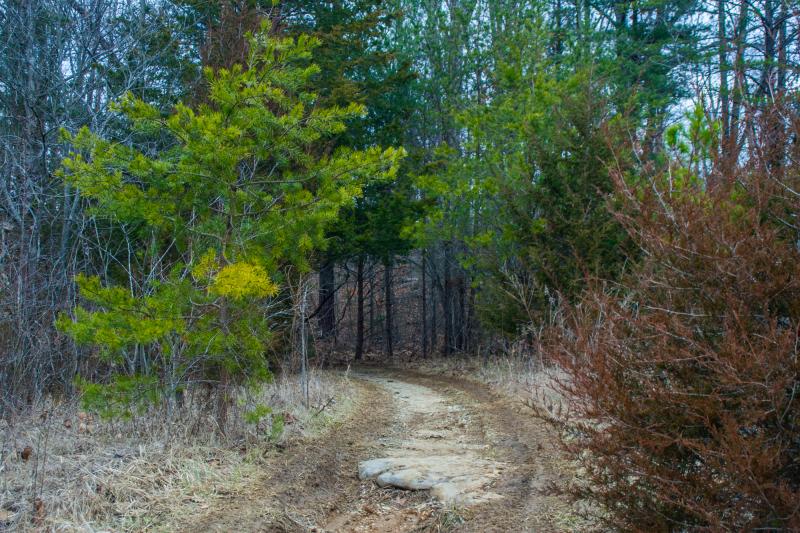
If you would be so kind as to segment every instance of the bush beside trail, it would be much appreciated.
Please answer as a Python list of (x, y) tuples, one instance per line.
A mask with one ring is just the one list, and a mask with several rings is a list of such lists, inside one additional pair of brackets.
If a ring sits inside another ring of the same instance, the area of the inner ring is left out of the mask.
[[(677, 531), (702, 530), (800, 529), (800, 362), (798, 358), (798, 334), (800, 326), (800, 255), (796, 217), (800, 209), (800, 162), (795, 144), (787, 166), (772, 165), (766, 155), (730, 175), (713, 175), (703, 187), (684, 166), (673, 164), (662, 173), (646, 178), (615, 176), (621, 205), (617, 217), (640, 247), (643, 259), (619, 286), (600, 285), (566, 313), (563, 323), (544, 334), (545, 349), (568, 374), (556, 387), (568, 400), (573, 412), (567, 421), (550, 419), (561, 428), (566, 450), (588, 471), (591, 482), (575, 489), (578, 496), (599, 501), (608, 512), (603, 518), (622, 530)], [(794, 135), (799, 134), (800, 117), (787, 113), (794, 118)]]

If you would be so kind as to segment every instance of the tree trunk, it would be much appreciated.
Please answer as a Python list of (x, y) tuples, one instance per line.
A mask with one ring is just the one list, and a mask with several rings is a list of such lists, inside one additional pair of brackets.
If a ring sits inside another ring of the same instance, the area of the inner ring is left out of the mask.
[(307, 345), (306, 321), (307, 287), (303, 284), (300, 306), (300, 345), (301, 367), (301, 380), (304, 396), (304, 404), (307, 409), (310, 405), (309, 386), (309, 377)]
[(333, 261), (328, 259), (319, 271), (319, 316), (318, 321), (320, 328), (321, 338), (326, 339), (335, 336), (336, 330), (335, 301), (335, 265)]
[[(748, 2), (741, 2), (734, 36), (735, 48), (736, 52), (732, 70), (733, 76), (733, 90), (731, 94), (730, 129), (729, 145), (726, 149), (726, 159), (732, 163), (737, 161), (741, 149), (740, 132), (743, 128), (740, 124), (740, 117), (747, 88), (746, 79), (745, 51), (747, 37), (748, 15)], [(725, 175), (725, 179), (729, 181), (733, 180), (733, 174)], [(748, 127), (745, 122), (744, 129)]]
[(392, 323), (393, 319), (392, 312), (392, 259), (386, 259), (384, 266), (384, 273), (385, 319), (385, 348), (387, 357), (392, 358), (393, 356), (393, 348)]
[(367, 338), (368, 344), (368, 349), (372, 349), (375, 324), (375, 309), (376, 305), (375, 298), (375, 281), (374, 264), (371, 264), (369, 280), (369, 325)]
[(457, 278), (457, 283), (458, 289), (457, 293), (458, 299), (458, 305), (457, 322), (455, 325), (456, 336), (455, 343), (455, 349), (460, 352), (464, 351), (466, 344), (466, 307), (467, 303), (466, 298), (466, 282), (464, 273), (462, 271)]
[(474, 323), (473, 322), (473, 290), (468, 281), (464, 291), (464, 301), (463, 332), (463, 350), (469, 354), (473, 348)]
[(787, 35), (787, 28), (789, 16), (788, 9), (788, 0), (781, 0), (781, 5), (779, 15), (778, 42), (778, 74), (777, 83), (779, 95), (781, 96), (785, 95), (787, 75), (787, 55), (789, 45)]
[(775, 66), (776, 52), (775, 47), (776, 41), (775, 37), (774, 8), (774, 0), (765, 0), (762, 19), (764, 40), (763, 44), (764, 56), (760, 93), (768, 98), (773, 98), (775, 91)]
[(421, 308), (422, 306), (421, 312), (422, 356), (427, 357), (428, 353), (427, 334), (428, 336), (427, 327), (427, 296), (426, 287), (427, 283), (426, 278), (426, 257), (424, 249), (421, 255)]
[(430, 346), (431, 352), (435, 352), (437, 350), (438, 338), (437, 309), (436, 290), (433, 279), (431, 281), (431, 319)]
[(554, 54), (556, 58), (556, 61), (560, 61), (563, 50), (562, 4), (561, 0), (556, 0), (555, 17), (555, 21), (556, 27), (555, 32)]
[[(216, 420), (218, 428), (221, 434), (225, 435), (226, 431), (228, 412), (228, 392), (230, 377), (224, 362), (219, 363), (219, 380), (217, 385), (216, 408)], [(222, 331), (226, 334), (230, 333), (228, 325), (228, 310), (225, 301), (223, 301), (220, 308), (219, 320)]]
[(219, 376), (219, 382), (217, 386), (216, 407), (216, 422), (219, 430), (222, 435), (226, 435), (226, 430), (228, 414), (228, 408), (229, 404), (228, 400), (229, 376), (227, 371), (224, 365), (220, 365)]
[(726, 12), (726, 7), (725, 0), (718, 0), (718, 47), (719, 69), (719, 84), (723, 145), (727, 144), (727, 140), (730, 133), (730, 125), (728, 83), (729, 70), (727, 56), (727, 33), (725, 20)]
[(443, 255), (444, 267), (442, 294), (442, 303), (444, 319), (444, 342), (443, 353), (445, 356), (450, 355), (453, 351), (453, 342), (454, 338), (453, 331), (453, 307), (452, 286), (453, 282), (451, 273), (450, 258), (450, 248), (449, 243), (445, 243), (444, 251)]
[(357, 308), (356, 331), (355, 361), (359, 361), (363, 359), (364, 337), (364, 277), (364, 258), (359, 254), (357, 266)]

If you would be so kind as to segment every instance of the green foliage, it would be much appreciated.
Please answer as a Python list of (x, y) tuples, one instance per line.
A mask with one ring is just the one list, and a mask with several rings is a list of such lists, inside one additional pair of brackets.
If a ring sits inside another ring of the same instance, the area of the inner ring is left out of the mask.
[[(81, 294), (87, 304), (58, 319), (58, 326), (78, 342), (99, 346), (103, 359), (118, 366), (121, 376), (137, 370), (171, 385), (191, 377), (215, 380), (255, 381), (269, 377), (267, 352), (276, 324), (271, 319), (284, 269), (308, 270), (312, 251), (323, 244), (325, 232), (344, 206), (352, 206), (368, 181), (393, 178), (403, 150), (371, 148), (362, 150), (340, 149), (325, 155), (316, 154), (310, 147), (345, 131), (347, 122), (364, 115), (363, 105), (322, 105), (310, 86), (319, 69), (308, 61), (319, 41), (309, 36), (274, 40), (261, 33), (251, 37), (248, 64), (205, 72), (209, 103), (193, 107), (179, 103), (169, 115), (130, 95), (116, 105), (138, 143), (126, 143), (100, 138), (84, 128), (69, 138), (74, 148), (58, 174), (90, 203), (93, 214), (122, 226), (132, 233), (137, 253), (146, 257), (151, 269), (128, 273), (124, 286), (95, 277), (78, 277)], [(154, 137), (170, 139), (155, 150), (146, 140)]]
[(610, 70), (620, 85), (619, 95), (633, 99), (638, 104), (635, 110), (639, 119), (652, 119), (664, 114), (668, 105), (674, 102), (676, 97), (685, 95), (687, 87), (681, 86), (679, 78), (673, 70), (697, 57), (697, 31), (699, 27), (689, 16), (697, 6), (696, 0), (650, 0), (646, 2), (617, 3), (613, 5), (615, 20), (612, 38), (614, 49), (613, 64), (609, 65)]
[(281, 414), (273, 415), (271, 422), (270, 434), (269, 438), (273, 441), (277, 441), (282, 435), (284, 431), (285, 427), (285, 417)]
[(686, 113), (683, 122), (679, 122), (668, 127), (665, 132), (665, 144), (672, 158), (674, 170), (670, 177), (673, 181), (673, 189), (679, 189), (686, 187), (699, 187), (702, 178), (709, 174), (713, 156), (719, 150), (720, 124), (718, 120), (710, 120), (702, 105), (698, 103), (691, 112)]
[(244, 413), (244, 418), (247, 423), (256, 426), (266, 419), (269, 419), (269, 427), (270, 429), (268, 437), (270, 441), (277, 441), (283, 433), (285, 421), (283, 414), (274, 414), (270, 407), (263, 404), (258, 404)]
[(411, 229), (421, 242), (459, 238), (467, 247), (461, 264), (470, 270), (478, 291), (476, 302), (483, 324), (494, 330), (514, 334), (531, 321), (541, 319), (556, 293), (570, 299), (579, 295), (589, 277), (615, 278), (630, 250), (623, 231), (612, 218), (609, 208), (613, 186), (605, 161), (611, 160), (613, 145), (623, 142), (626, 123), (620, 118), (610, 119), (608, 103), (603, 96), (607, 89), (591, 70), (582, 70), (565, 79), (556, 79), (547, 71), (527, 79), (522, 74), (514, 84), (506, 77), (505, 91), (485, 105), (474, 107), (458, 116), (471, 136), (466, 149), (481, 156), (465, 158), (449, 147), (438, 148), (426, 172), (416, 182), (426, 194), (444, 199)]
[(81, 404), (83, 408), (98, 413), (102, 419), (129, 419), (135, 414), (143, 414), (148, 407), (159, 400), (161, 391), (157, 380), (155, 376), (136, 375), (115, 375), (111, 382), (106, 384), (99, 384), (90, 382), (79, 377), (76, 380), (76, 388), (81, 392)]
[[(643, 131), (644, 159), (658, 160), (660, 132), (669, 107), (684, 93), (673, 70), (692, 53), (696, 28), (688, 17), (693, 1), (658, 0), (646, 3), (606, 3), (560, 2), (555, 6), (532, 2), (494, 2), (484, 10), (478, 3), (466, 2), (420, 7), (425, 22), (419, 23), (425, 67), (431, 72), (424, 83), (427, 109), (419, 111), (434, 128), (427, 136), (438, 140), (438, 146), (431, 150), (416, 182), (425, 197), (433, 199), (430, 211), (407, 230), (422, 245), (444, 242), (461, 252), (462, 264), (472, 279), (482, 324), (513, 335), (531, 321), (539, 321), (556, 294), (573, 301), (592, 279), (615, 280), (632, 253), (631, 244), (611, 214), (614, 189), (608, 165), (623, 173), (636, 164), (625, 159), (632, 132)], [(693, 155), (702, 160), (718, 132), (695, 119), (688, 134), (696, 145), (705, 142), (708, 149)], [(469, 48), (470, 52), (456, 67), (450, 58)]]
[(258, 404), (252, 409), (244, 413), (244, 418), (246, 422), (254, 425), (259, 423), (262, 419), (266, 417), (272, 413), (272, 409), (268, 406), (262, 404)]
[[(309, 34), (320, 40), (320, 45), (314, 51), (313, 60), (321, 68), (312, 80), (323, 102), (336, 105), (353, 101), (365, 106), (365, 114), (357, 120), (349, 121), (347, 130), (320, 143), (317, 149), (328, 150), (334, 147), (361, 148), (375, 144), (400, 145), (406, 141), (409, 124), (407, 113), (413, 105), (411, 86), (414, 79), (409, 60), (401, 59), (399, 45), (387, 38), (401, 21), (400, 12), (394, 9), (391, 3), (378, 0), (327, 3), (307, 0), (285, 0), (282, 4), (288, 14), (285, 20), (289, 34)], [(405, 254), (410, 248), (412, 243), (401, 234), (404, 225), (418, 216), (409, 174), (411, 165), (403, 164), (394, 179), (366, 184), (362, 196), (343, 210), (342, 215), (328, 230), (324, 262), (345, 260), (360, 255), (368, 255), (380, 260), (386, 260), (396, 254)]]
[(189, 289), (186, 284), (178, 283), (158, 286), (162, 290), (140, 298), (133, 297), (127, 289), (120, 287), (102, 287), (99, 277), (79, 275), (76, 279), (81, 296), (88, 302), (93, 303), (96, 310), (92, 311), (79, 307), (75, 309), (75, 320), (64, 314), (57, 319), (57, 327), (71, 336), (78, 344), (92, 344), (101, 348), (101, 353), (108, 362), (118, 362), (124, 348), (136, 345), (145, 345), (158, 342), (172, 332), (182, 334), (186, 326), (183, 316), (185, 310), (184, 299), (180, 293)]

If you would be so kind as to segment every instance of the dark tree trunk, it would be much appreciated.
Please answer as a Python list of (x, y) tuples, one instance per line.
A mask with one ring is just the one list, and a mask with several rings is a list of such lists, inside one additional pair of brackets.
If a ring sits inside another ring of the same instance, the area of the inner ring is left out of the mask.
[[(223, 361), (219, 366), (219, 379), (216, 392), (216, 422), (220, 433), (225, 435), (227, 426), (229, 402), (229, 395), (230, 375)], [(220, 311), (219, 319), (221, 328), (226, 334), (230, 333), (228, 321), (228, 310), (227, 305), (223, 302)]]
[(563, 25), (562, 16), (562, 4), (561, 0), (556, 0), (555, 19), (556, 28), (555, 33), (554, 53), (556, 57), (556, 61), (559, 61), (563, 52), (563, 32), (562, 23)]
[(433, 279), (431, 281), (431, 319), (430, 346), (431, 352), (436, 352), (438, 343), (437, 340), (438, 335), (437, 310), (436, 288)]
[(385, 318), (385, 346), (386, 354), (389, 358), (393, 358), (393, 340), (392, 331), (393, 327), (392, 304), (392, 259), (387, 259), (384, 264)]
[(421, 256), (421, 308), (421, 318), (422, 354), (423, 357), (427, 357), (428, 353), (427, 308), (426, 256), (423, 249)]
[[(735, 30), (734, 32), (735, 56), (732, 67), (733, 80), (733, 89), (731, 93), (730, 134), (727, 147), (722, 147), (726, 152), (724, 156), (729, 165), (733, 165), (738, 158), (742, 145), (739, 133), (741, 129), (740, 118), (744, 100), (743, 96), (746, 89), (746, 71), (745, 54), (748, 29), (748, 15), (749, 3), (741, 2)], [(731, 172), (727, 179), (732, 180), (734, 176)]]
[(363, 359), (364, 337), (364, 259), (361, 255), (358, 257), (357, 270), (357, 309), (356, 332), (355, 360), (359, 361)]
[(476, 347), (477, 343), (478, 323), (476, 319), (475, 307), (476, 289), (470, 284), (467, 293), (467, 304), (466, 335), (466, 350), (471, 351)]
[(376, 305), (375, 298), (375, 279), (374, 264), (371, 263), (369, 279), (369, 325), (367, 339), (368, 343), (368, 347), (371, 351), (373, 348), (373, 339), (375, 327), (375, 309)]
[(465, 351), (467, 340), (468, 316), (468, 306), (466, 285), (466, 275), (463, 271), (459, 273), (458, 282), (458, 302), (459, 306), (456, 343), (456, 349), (461, 352)]
[(726, 13), (727, 11), (726, 0), (718, 0), (718, 43), (719, 73), (720, 75), (719, 86), (723, 142), (727, 145), (727, 140), (730, 134), (729, 91), (728, 76), (729, 78), (728, 55), (727, 33), (726, 24)]
[[(725, 0), (718, 0), (717, 8), (718, 26), (719, 87), (722, 129), (721, 138), (720, 176), (729, 176), (735, 162), (735, 157), (730, 157), (735, 151), (737, 136), (736, 126), (733, 122), (729, 78), (732, 71), (728, 58), (730, 48), (726, 20), (726, 15), (728, 8)], [(709, 178), (711, 187), (716, 185), (713, 173)]]
[(787, 37), (787, 28), (789, 16), (788, 9), (788, 0), (781, 0), (778, 28), (778, 63), (777, 84), (779, 95), (784, 96), (787, 84), (787, 53), (789, 45)]
[(330, 338), (335, 336), (336, 330), (335, 301), (335, 265), (332, 260), (328, 260), (322, 267), (319, 272), (319, 317), (318, 319), (322, 338)]
[(443, 353), (445, 356), (450, 355), (453, 351), (453, 344), (454, 336), (453, 327), (454, 323), (453, 316), (453, 299), (452, 290), (453, 282), (450, 263), (450, 247), (449, 243), (445, 243), (443, 258), (444, 264), (443, 274), (442, 301), (444, 324), (444, 342)]
[(775, 47), (776, 43), (775, 34), (775, 6), (773, 0), (766, 0), (764, 5), (762, 21), (764, 37), (763, 47), (764, 53), (764, 58), (760, 91), (762, 95), (769, 97), (773, 96), (775, 91), (775, 66), (776, 52)]
[[(779, 97), (779, 76), (780, 67), (777, 63), (780, 56), (777, 47), (780, 43), (780, 20), (776, 20), (779, 5), (776, 0), (766, 0), (763, 11), (764, 43), (764, 64), (762, 76), (762, 91), (769, 101)], [(776, 179), (782, 174), (785, 156), (785, 135), (782, 117), (774, 110), (770, 110), (765, 127), (768, 132), (765, 141), (765, 151), (767, 155), (767, 162), (771, 171), (775, 172)]]

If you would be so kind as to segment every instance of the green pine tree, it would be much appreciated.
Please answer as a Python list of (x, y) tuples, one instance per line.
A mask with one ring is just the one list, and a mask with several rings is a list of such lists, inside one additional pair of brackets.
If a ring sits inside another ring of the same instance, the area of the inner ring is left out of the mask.
[[(248, 64), (214, 71), (207, 68), (208, 102), (194, 108), (180, 104), (168, 115), (130, 96), (116, 107), (130, 125), (131, 138), (142, 143), (102, 139), (85, 129), (70, 138), (75, 149), (65, 160), (61, 176), (91, 203), (93, 214), (134, 230), (139, 254), (146, 254), (154, 268), (131, 273), (128, 286), (103, 284), (98, 277), (78, 277), (78, 285), (86, 303), (60, 318), (58, 326), (80, 343), (98, 346), (99, 357), (116, 370), (116, 379), (102, 386), (84, 384), (86, 402), (107, 415), (129, 414), (132, 407), (168, 397), (194, 378), (217, 384), (219, 428), (224, 429), (230, 385), (256, 382), (269, 378), (267, 351), (276, 334), (275, 311), (285, 269), (308, 270), (313, 251), (323, 243), (325, 230), (344, 206), (352, 205), (369, 180), (392, 178), (403, 150), (371, 148), (363, 150), (340, 149), (324, 156), (311, 149), (323, 140), (345, 132), (347, 122), (365, 114), (363, 105), (321, 105), (310, 84), (319, 69), (309, 61), (318, 41), (312, 37), (269, 39), (265, 30), (249, 39)], [(165, 148), (154, 149), (145, 140), (153, 136), (170, 139)]]

